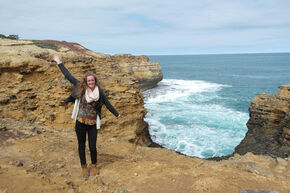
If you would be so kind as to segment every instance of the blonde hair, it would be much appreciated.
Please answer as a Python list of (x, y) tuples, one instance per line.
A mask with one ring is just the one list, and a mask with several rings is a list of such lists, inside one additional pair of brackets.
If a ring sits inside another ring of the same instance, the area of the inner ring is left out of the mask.
[(78, 87), (76, 95), (79, 99), (83, 97), (85, 93), (86, 88), (88, 87), (87, 82), (87, 77), (89, 76), (93, 76), (95, 81), (95, 84), (99, 89), (101, 91), (103, 90), (98, 79), (97, 80), (97, 76), (94, 73), (90, 72), (85, 74), (84, 75), (81, 79), (78, 84)]

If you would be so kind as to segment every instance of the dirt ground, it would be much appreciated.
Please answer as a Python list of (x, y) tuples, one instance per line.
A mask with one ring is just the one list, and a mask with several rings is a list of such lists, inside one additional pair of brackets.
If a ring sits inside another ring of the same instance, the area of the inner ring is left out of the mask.
[[(17, 135), (10, 131), (1, 130), (0, 167), (0, 192), (14, 193), (25, 192), (29, 193), (50, 192), (88, 193), (92, 192), (141, 193), (158, 193), (162, 192), (173, 193), (206, 192), (219, 193), (233, 193), (242, 190), (275, 190), (281, 193), (290, 193), (289, 181), (290, 177), (289, 159), (276, 159), (264, 156), (257, 156), (249, 153), (244, 156), (235, 155), (235, 157), (219, 162), (187, 157), (167, 149), (143, 147), (134, 145), (116, 138), (106, 138), (100, 135), (98, 137), (98, 162), (99, 176), (91, 176), (87, 179), (81, 177), (81, 170), (77, 150), (77, 141), (73, 130), (58, 130), (48, 126), (40, 132), (35, 131), (30, 134)], [(86, 159), (90, 163), (89, 152)]]

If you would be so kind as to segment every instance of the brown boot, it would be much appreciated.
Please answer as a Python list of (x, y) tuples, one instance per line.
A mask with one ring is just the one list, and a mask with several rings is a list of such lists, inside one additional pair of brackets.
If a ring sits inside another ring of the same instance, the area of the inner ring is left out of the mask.
[(96, 164), (92, 164), (91, 167), (91, 174), (94, 176), (98, 175), (98, 171), (97, 166)]
[(82, 168), (82, 173), (83, 177), (89, 177), (89, 173), (87, 167), (87, 165), (83, 165), (81, 166)]

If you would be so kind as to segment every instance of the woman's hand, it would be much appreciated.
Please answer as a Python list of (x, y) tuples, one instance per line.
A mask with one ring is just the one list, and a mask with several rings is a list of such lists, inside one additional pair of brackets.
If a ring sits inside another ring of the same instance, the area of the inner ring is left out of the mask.
[(61, 63), (61, 62), (58, 55), (56, 54), (53, 55), (53, 59), (57, 64)]

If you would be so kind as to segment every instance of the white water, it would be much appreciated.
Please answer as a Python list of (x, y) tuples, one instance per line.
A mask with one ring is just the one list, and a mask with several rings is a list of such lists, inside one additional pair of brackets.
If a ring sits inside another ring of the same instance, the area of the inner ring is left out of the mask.
[(187, 80), (165, 79), (158, 84), (158, 87), (144, 92), (145, 98), (145, 107), (149, 110), (145, 120), (149, 123), (149, 131), (153, 141), (165, 147), (185, 154), (191, 156), (202, 157), (200, 158), (226, 155), (232, 153), (236, 147), (244, 137), (247, 130), (246, 125), (248, 118), (248, 114), (240, 112), (225, 106), (222, 101), (227, 100), (220, 96), (222, 89), (231, 86), (196, 80)]

